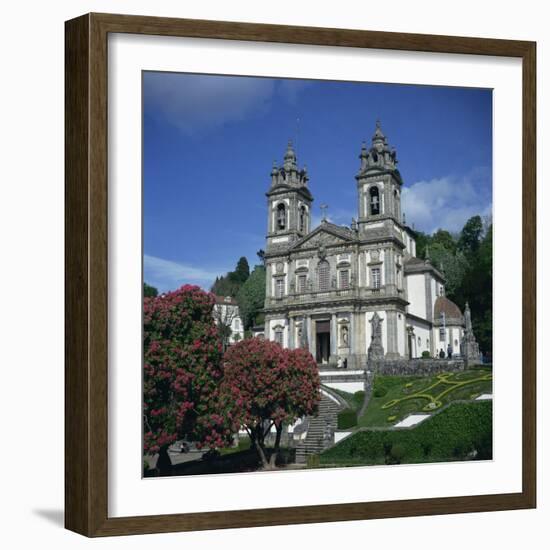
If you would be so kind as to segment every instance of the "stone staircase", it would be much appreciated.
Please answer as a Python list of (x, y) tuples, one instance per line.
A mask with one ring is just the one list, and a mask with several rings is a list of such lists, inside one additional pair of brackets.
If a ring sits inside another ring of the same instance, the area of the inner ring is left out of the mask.
[(326, 447), (325, 437), (327, 422), (330, 426), (332, 435), (337, 427), (337, 415), (344, 407), (333, 400), (322, 392), (318, 415), (313, 417), (308, 417), (309, 426), (305, 440), (297, 445), (296, 450), (296, 463), (306, 463), (308, 455), (317, 454), (323, 451)]

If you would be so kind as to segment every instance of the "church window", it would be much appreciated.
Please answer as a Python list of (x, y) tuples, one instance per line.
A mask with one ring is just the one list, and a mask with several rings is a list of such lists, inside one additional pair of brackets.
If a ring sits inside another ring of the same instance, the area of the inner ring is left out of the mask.
[(318, 269), (319, 283), (319, 291), (328, 291), (330, 286), (330, 269), (329, 264), (325, 259), (319, 263)]
[(370, 198), (370, 215), (376, 215), (380, 214), (380, 198), (379, 191), (378, 187), (375, 185), (370, 188), (369, 194)]
[(306, 210), (305, 206), (302, 205), (300, 209), (300, 224), (299, 224), (301, 232), (305, 232), (306, 228)]
[(341, 270), (340, 273), (340, 288), (344, 289), (348, 289), (349, 287), (349, 270)]
[(376, 289), (379, 289), (381, 285), (380, 274), (380, 268), (372, 268), (371, 273), (371, 286)]
[(274, 332), (275, 342), (279, 343), (282, 347), (283, 345), (283, 334), (284, 336), (283, 329), (279, 327), (277, 328), (276, 328)]
[(305, 293), (306, 291), (306, 284), (307, 280), (306, 275), (299, 275), (298, 278), (298, 292), (301, 293)]
[(280, 230), (284, 230), (286, 227), (286, 209), (284, 204), (280, 203), (277, 207), (277, 229)]
[(440, 335), (439, 339), (444, 342), (446, 338), (445, 323), (445, 313), (441, 312), (440, 316), (440, 320), (441, 326), (439, 330), (439, 335)]
[(275, 297), (278, 298), (282, 298), (284, 295), (284, 278), (280, 277), (282, 278), (277, 278), (275, 282)]

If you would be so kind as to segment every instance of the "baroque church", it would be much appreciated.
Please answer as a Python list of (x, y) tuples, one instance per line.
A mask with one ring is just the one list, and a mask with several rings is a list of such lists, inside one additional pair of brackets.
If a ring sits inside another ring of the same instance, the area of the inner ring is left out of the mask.
[(313, 198), (306, 169), (298, 167), (295, 151), (290, 141), (281, 167), (274, 163), (271, 175), (271, 187), (267, 193), (268, 211), (268, 230), (265, 257), (267, 283), (265, 303), (265, 337), (289, 348), (307, 347), (320, 365), (345, 364), (352, 368), (364, 368), (368, 359), (412, 359), (424, 356), (436, 357), (443, 350), (446, 356), (464, 356), (464, 344), (469, 339), (468, 354), (478, 348), (472, 333), (469, 307), (462, 315), (458, 306), (445, 297), (445, 276), (430, 261), (416, 257), (415, 233), (406, 224), (401, 209), (402, 178), (397, 166), (396, 151), (390, 147), (378, 121), (370, 148), (364, 142), (359, 156), (360, 166), (356, 176), (358, 216), (349, 227), (331, 223), (324, 217), (319, 226), (311, 230)]

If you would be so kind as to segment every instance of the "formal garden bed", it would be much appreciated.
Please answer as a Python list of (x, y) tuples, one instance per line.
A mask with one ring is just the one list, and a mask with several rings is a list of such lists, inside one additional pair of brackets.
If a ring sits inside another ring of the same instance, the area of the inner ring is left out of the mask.
[(363, 428), (321, 454), (315, 464), (311, 463), (310, 467), (331, 467), (385, 464), (441, 462), (464, 460), (486, 460), (492, 458), (492, 400), (464, 402), (453, 403), (439, 413), (414, 428), (398, 429)]
[(359, 418), (357, 423), (358, 427), (391, 427), (411, 414), (423, 414), (436, 412), (452, 402), (474, 400), (482, 394), (492, 393), (492, 369), (490, 365), (486, 365), (455, 373), (443, 373), (430, 377), (400, 376), (387, 376), (379, 375), (375, 377), (373, 391), (370, 402), (363, 415)]

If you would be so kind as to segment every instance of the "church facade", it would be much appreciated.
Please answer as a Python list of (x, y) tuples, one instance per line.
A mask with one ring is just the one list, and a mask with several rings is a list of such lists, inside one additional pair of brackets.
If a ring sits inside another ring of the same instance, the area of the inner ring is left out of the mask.
[(368, 357), (375, 359), (419, 358), (423, 355), (437, 356), (443, 350), (445, 355), (460, 356), (465, 324), (464, 317), (458, 307), (445, 297), (445, 278), (432, 262), (416, 257), (415, 233), (406, 225), (401, 209), (402, 178), (397, 166), (396, 151), (390, 148), (378, 122), (369, 148), (364, 143), (359, 156), (360, 166), (356, 178), (358, 217), (348, 226), (335, 225), (324, 219), (316, 229), (311, 229), (311, 213), (313, 198), (306, 169), (298, 167), (295, 151), (289, 141), (282, 166), (274, 164), (271, 174), (271, 185), (267, 195), (268, 211), (265, 259), (266, 268), (265, 337), (289, 348), (307, 347), (320, 365), (346, 364), (350, 367), (364, 368)]

